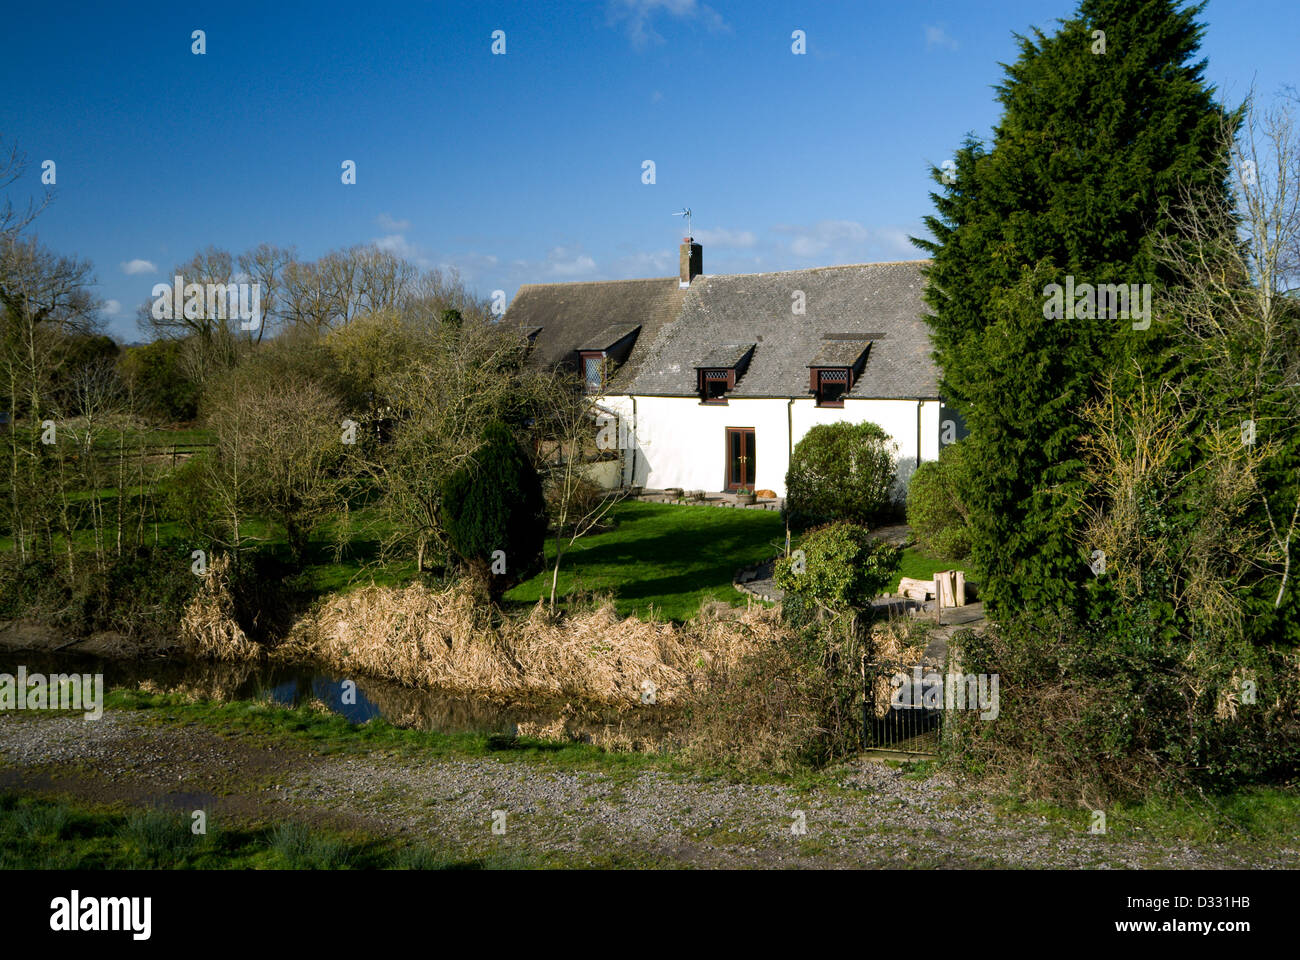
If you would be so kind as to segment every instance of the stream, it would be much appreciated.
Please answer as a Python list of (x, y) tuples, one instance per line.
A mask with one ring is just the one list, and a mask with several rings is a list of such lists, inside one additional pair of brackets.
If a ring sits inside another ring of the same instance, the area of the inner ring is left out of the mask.
[[(560, 701), (544, 702), (503, 702), (471, 694), (410, 687), (360, 675), (348, 677), (313, 665), (271, 665), (256, 663), (224, 663), (184, 659), (116, 660), (73, 654), (0, 650), (0, 674), (16, 675), (19, 665), (29, 674), (103, 674), (105, 690), (143, 687), (151, 692), (188, 694), (200, 699), (222, 701), (261, 700), (290, 708), (314, 702), (358, 725), (379, 717), (396, 726), (433, 732), (542, 737), (600, 743), (621, 742), (637, 750), (670, 736), (669, 713), (665, 707), (650, 705), (621, 710), (611, 706)], [(353, 680), (354, 690), (344, 684)]]

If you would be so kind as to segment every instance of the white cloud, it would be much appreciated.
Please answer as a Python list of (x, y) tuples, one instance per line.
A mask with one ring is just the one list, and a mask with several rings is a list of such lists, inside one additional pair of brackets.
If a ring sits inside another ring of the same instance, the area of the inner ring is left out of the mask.
[(128, 275), (134, 275), (156, 273), (158, 269), (152, 262), (142, 259), (135, 259), (124, 262), (120, 265), (124, 273)]
[(859, 222), (843, 220), (824, 220), (812, 225), (805, 226), (793, 225), (781, 225), (774, 227), (775, 232), (791, 236), (790, 251), (799, 257), (816, 258), (832, 247), (844, 247), (860, 244), (868, 238), (868, 231)]
[(494, 255), (470, 252), (449, 255), (437, 264), (437, 268), (444, 273), (454, 273), (468, 283), (477, 280), (486, 271), (493, 271), (499, 263), (498, 257)]
[(753, 232), (745, 230), (732, 230), (724, 228), (714, 230), (704, 229), (694, 231), (695, 239), (703, 245), (724, 249), (735, 248), (753, 248), (757, 242), (757, 237)]
[(409, 230), (412, 223), (408, 220), (399, 220), (395, 219), (386, 213), (381, 213), (375, 219), (376, 223), (380, 228), (388, 233), (403, 233)]
[(392, 233), (372, 240), (373, 244), (380, 249), (391, 253), (414, 264), (422, 269), (433, 269), (435, 264), (432, 258), (419, 246), (408, 241), (403, 233)]
[[(789, 252), (798, 258), (814, 260), (826, 265), (834, 263), (916, 259), (922, 255), (908, 240), (909, 230), (897, 226), (867, 227), (856, 221), (844, 220), (825, 220), (809, 225), (779, 225), (773, 228), (774, 232), (789, 237)], [(920, 233), (918, 228), (911, 233)]]
[(654, 28), (652, 21), (661, 12), (677, 19), (700, 23), (711, 31), (722, 32), (729, 31), (730, 27), (720, 15), (710, 7), (695, 0), (609, 0), (607, 8), (607, 20), (612, 25), (625, 22), (628, 35), (635, 46), (642, 47), (650, 43), (661, 43), (665, 40)]
[(958, 47), (957, 41), (946, 31), (944, 24), (924, 26), (924, 32), (926, 47), (928, 49), (942, 48), (955, 51)]
[(113, 316), (118, 315), (121, 311), (121, 306), (120, 302), (114, 299), (107, 299), (102, 306), (102, 312), (107, 316)]
[(545, 271), (554, 276), (565, 277), (590, 277), (596, 273), (596, 263), (590, 256), (574, 249), (562, 247), (554, 247), (548, 254)]
[(661, 250), (659, 251), (643, 251), (621, 256), (613, 262), (610, 271), (615, 278), (633, 278), (676, 275), (678, 268), (678, 256), (675, 251)]

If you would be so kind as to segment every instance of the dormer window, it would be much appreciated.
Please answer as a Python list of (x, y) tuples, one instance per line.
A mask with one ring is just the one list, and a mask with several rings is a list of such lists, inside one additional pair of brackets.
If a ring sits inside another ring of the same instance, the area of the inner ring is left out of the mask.
[(608, 364), (606, 355), (604, 351), (583, 351), (580, 355), (582, 364), (585, 392), (590, 395), (597, 395), (603, 393)]
[(599, 395), (605, 392), (615, 371), (626, 362), (641, 328), (639, 324), (616, 324), (599, 331), (583, 341), (577, 351), (585, 392), (589, 395)]
[(700, 369), (698, 389), (702, 403), (721, 404), (727, 404), (726, 393), (734, 387), (734, 369)]
[(844, 407), (843, 396), (849, 390), (851, 378), (851, 370), (847, 368), (815, 368), (815, 388), (817, 407)]
[(863, 372), (871, 344), (870, 340), (861, 339), (862, 334), (824, 334), (821, 349), (809, 365), (809, 389), (815, 398), (817, 407), (843, 408), (845, 396), (851, 392)]
[(696, 389), (702, 404), (727, 404), (727, 394), (734, 390), (739, 379), (744, 375), (755, 348), (755, 343), (731, 343), (721, 345), (711, 351), (696, 365), (697, 379)]

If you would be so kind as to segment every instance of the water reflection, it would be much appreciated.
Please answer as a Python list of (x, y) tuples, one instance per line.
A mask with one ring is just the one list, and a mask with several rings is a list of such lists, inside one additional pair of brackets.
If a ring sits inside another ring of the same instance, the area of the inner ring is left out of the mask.
[(626, 710), (571, 702), (500, 702), (484, 697), (451, 692), (411, 688), (364, 676), (344, 677), (333, 672), (305, 665), (291, 667), (181, 660), (121, 661), (67, 654), (5, 652), (0, 658), (0, 673), (14, 674), (21, 664), (31, 673), (103, 673), (106, 688), (141, 688), (152, 692), (177, 693), (203, 700), (261, 700), (284, 706), (311, 704), (337, 714), (358, 725), (379, 717), (397, 726), (443, 733), (501, 734), (587, 742), (618, 749), (654, 750), (669, 744), (671, 713), (661, 706), (640, 706)]

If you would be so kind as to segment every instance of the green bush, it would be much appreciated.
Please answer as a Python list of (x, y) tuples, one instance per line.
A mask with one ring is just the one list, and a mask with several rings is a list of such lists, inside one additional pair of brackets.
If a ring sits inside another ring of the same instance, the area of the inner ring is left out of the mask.
[(174, 340), (160, 340), (147, 344), (127, 348), (119, 359), (119, 371), (145, 413), (162, 422), (187, 422), (196, 418), (200, 394), (199, 386), (184, 372), (180, 362), (183, 344)]
[(188, 459), (161, 480), (159, 485), (165, 512), (168, 517), (177, 521), (187, 538), (197, 544), (205, 543), (217, 537), (220, 526), (215, 507), (217, 496), (210, 482), (209, 463), (213, 453), (204, 451)]
[(907, 503), (907, 520), (916, 536), (937, 556), (962, 560), (970, 555), (972, 531), (965, 491), (970, 488), (967, 482), (970, 469), (968, 445), (961, 442), (944, 447), (937, 461), (923, 462), (910, 480)]
[[(472, 575), (490, 597), (496, 598), (509, 586), (532, 573), (540, 564), (547, 525), (543, 489), (537, 472), (505, 423), (488, 423), (481, 436), (483, 442), (469, 462), (449, 476), (442, 487), (441, 523), (452, 549), (469, 566)], [(505, 573), (493, 572), (495, 551), (505, 552)]]
[(0, 557), (0, 619), (33, 619), (67, 630), (69, 634), (83, 636), (99, 631), (113, 631), (166, 644), (174, 641), (186, 605), (196, 591), (199, 580), (190, 573), (189, 547), (164, 543), (126, 550), (121, 557), (109, 556), (102, 567), (85, 565), (70, 573), (66, 565), (41, 558), (19, 563), (10, 556)]
[(1084, 802), (1094, 809), (1117, 800), (1139, 800), (1161, 794), (1237, 788), (1249, 783), (1287, 783), (1300, 765), (1300, 660), (1297, 656), (1207, 635), (1189, 645), (1181, 637), (1168, 641), (1152, 635), (1113, 636), (1095, 624), (1082, 625), (1067, 619), (1034, 621), (1015, 616), (983, 631), (961, 631), (950, 643), (959, 652), (964, 673), (999, 677), (999, 714), (991, 723), (975, 712), (955, 711), (944, 722), (952, 756), (973, 772), (1000, 777), (1028, 796), (1067, 804)]
[(164, 542), (156, 546), (138, 547), (108, 561), (103, 568), (83, 567), (70, 579), (64, 570), (59, 577), (67, 579), (67, 604), (53, 619), (75, 634), (83, 635), (103, 630), (110, 630), (166, 645), (175, 641), (185, 607), (197, 591), (199, 580), (191, 571), (190, 546)]
[(885, 589), (896, 575), (902, 561), (902, 548), (872, 537), (865, 527), (845, 522), (837, 522), (810, 531), (802, 540), (797, 551), (778, 560), (775, 567), (775, 582), (786, 594), (787, 604), (808, 609), (822, 607), (836, 611), (868, 608), (873, 598)]
[(895, 446), (883, 429), (873, 423), (836, 423), (816, 425), (796, 445), (786, 477), (787, 494), (785, 507), (791, 525), (800, 528), (842, 520), (868, 525), (878, 522), (891, 504), (890, 492), (895, 476)]

